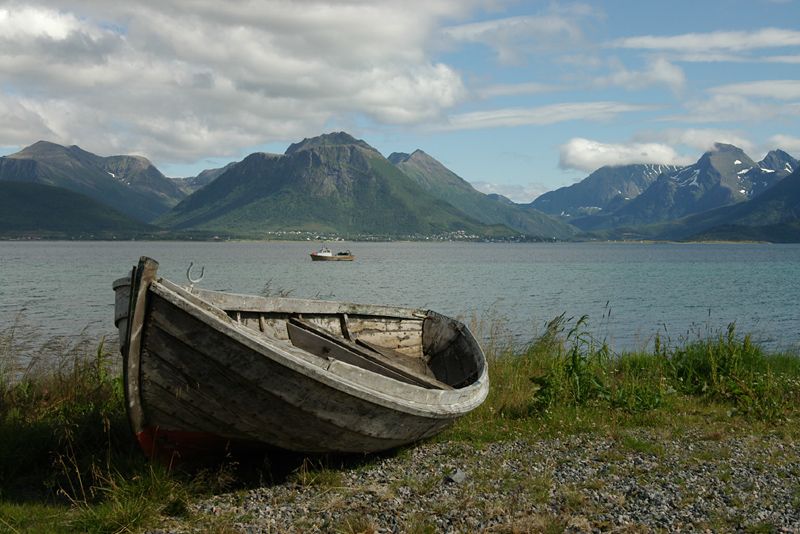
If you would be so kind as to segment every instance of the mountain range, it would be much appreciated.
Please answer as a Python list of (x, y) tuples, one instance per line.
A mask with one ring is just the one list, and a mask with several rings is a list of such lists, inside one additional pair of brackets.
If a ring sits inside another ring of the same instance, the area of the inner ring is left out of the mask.
[(611, 229), (588, 232), (580, 235), (581, 240), (678, 240), (709, 241), (714, 234), (721, 240), (723, 233), (710, 230), (724, 226), (725, 240), (753, 240), (756, 235), (761, 237), (757, 241), (788, 242), (785, 233), (792, 231), (794, 220), (800, 218), (800, 167), (765, 192), (749, 200), (719, 207), (674, 220), (638, 226), (624, 226)]
[(149, 222), (170, 209), (186, 196), (174, 181), (167, 178), (147, 159), (137, 156), (123, 156), (101, 157), (85, 151), (76, 146), (66, 147), (44, 141), (40, 141), (16, 153), (0, 158), (0, 181), (30, 182), (59, 187), (89, 196), (144, 222)]
[(428, 235), (461, 232), (471, 235), (510, 235), (514, 233), (511, 229), (501, 226), (490, 227), (423, 189), (369, 145), (343, 132), (339, 132), (305, 140), (291, 145), (284, 155), (256, 153), (235, 164), (206, 186), (194, 193), (154, 222), (158, 225), (173, 230), (191, 228), (257, 236), (270, 231), (309, 231), (390, 236), (411, 235)]
[(639, 226), (669, 221), (716, 208), (733, 204), (754, 198), (776, 184), (792, 170), (798, 168), (798, 162), (782, 151), (772, 151), (761, 164), (757, 164), (740, 149), (732, 145), (716, 144), (714, 149), (705, 153), (695, 164), (663, 172), (640, 194), (625, 202), (619, 203), (611, 209), (607, 208), (587, 216), (572, 220), (572, 224), (585, 231), (601, 230), (626, 226)]
[(527, 206), (566, 221), (568, 221), (603, 211), (614, 211), (642, 193), (663, 173), (678, 170), (676, 166), (642, 164), (619, 166), (605, 166), (599, 169), (578, 183), (542, 194)]
[[(193, 178), (168, 179), (147, 160), (136, 156), (99, 157), (74, 146), (66, 148), (43, 140), (13, 155), (0, 158), (0, 182), (31, 182), (69, 190), (93, 198), (129, 216), (128, 227), (139, 232), (156, 231), (216, 233), (258, 239), (273, 231), (299, 231), (396, 238), (406, 236), (454, 235), (508, 238), (519, 234), (541, 238), (585, 240), (684, 239), (701, 231), (701, 239), (709, 239), (711, 228), (724, 226), (726, 236), (782, 233), (774, 239), (790, 239), (799, 202), (800, 179), (795, 178), (800, 163), (783, 151), (774, 150), (757, 164), (736, 146), (718, 144), (689, 167), (631, 165), (600, 168), (579, 183), (544, 194), (529, 204), (517, 204), (500, 195), (485, 195), (421, 150), (384, 157), (370, 145), (341, 131), (293, 143), (283, 155), (255, 153), (219, 169), (210, 169)], [(68, 203), (56, 207), (50, 202), (46, 218), (32, 216), (35, 202), (15, 212), (15, 202), (7, 202), (10, 215), (0, 221), (0, 235), (9, 235), (9, 217), (14, 217), (14, 232), (20, 232), (20, 220), (45, 221), (50, 229), (62, 210), (69, 225), (76, 224)], [(32, 190), (0, 189), (4, 196), (22, 195), (31, 200)], [(141, 228), (130, 217), (153, 224)]]

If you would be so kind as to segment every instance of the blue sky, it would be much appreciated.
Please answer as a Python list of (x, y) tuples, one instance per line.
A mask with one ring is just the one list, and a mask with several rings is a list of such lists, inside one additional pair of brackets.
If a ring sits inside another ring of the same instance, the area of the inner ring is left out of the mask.
[(499, 192), (518, 202), (529, 202), (541, 193), (575, 183), (603, 165), (634, 163), (690, 164), (718, 141), (737, 145), (757, 161), (775, 147), (800, 158), (800, 5), (797, 0), (759, 0), (540, 2), (457, 0), (228, 1), (202, 0), (129, 0), (121, 2), (25, 0), (0, 3), (0, 154), (10, 154), (41, 139), (82, 148), (99, 155), (135, 154), (147, 157), (167, 176), (189, 176), (239, 160), (256, 151), (283, 153), (290, 143), (334, 131), (347, 131), (385, 154), (423, 150), (484, 192)]

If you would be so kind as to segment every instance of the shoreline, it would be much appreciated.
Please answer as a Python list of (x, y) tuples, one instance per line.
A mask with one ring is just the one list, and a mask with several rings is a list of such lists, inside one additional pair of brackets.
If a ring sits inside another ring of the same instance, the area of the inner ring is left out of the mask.
[(235, 242), (258, 243), (306, 243), (329, 242), (374, 243), (429, 243), (433, 244), (456, 243), (489, 244), (547, 244), (551, 245), (566, 244), (580, 245), (585, 244), (634, 245), (664, 244), (683, 245), (714, 245), (718, 244), (741, 245), (796, 245), (800, 242), (788, 242), (790, 243), (753, 240), (713, 240), (693, 241), (677, 240), (673, 241), (665, 240), (578, 240), (538, 238), (534, 236), (522, 236), (518, 239), (511, 238), (507, 239), (486, 238), (466, 239), (443, 238), (438, 236), (425, 236), (413, 239), (403, 238), (382, 239), (366, 237), (358, 239), (346, 238), (268, 239), (234, 238), (190, 238), (178, 239), (172, 238), (158, 239), (124, 238), (102, 238), (101, 239), (68, 237), (59, 238), (21, 237), (0, 236), (0, 242), (74, 242), (95, 243), (146, 242), (163, 243), (175, 242), (180, 243), (226, 243)]

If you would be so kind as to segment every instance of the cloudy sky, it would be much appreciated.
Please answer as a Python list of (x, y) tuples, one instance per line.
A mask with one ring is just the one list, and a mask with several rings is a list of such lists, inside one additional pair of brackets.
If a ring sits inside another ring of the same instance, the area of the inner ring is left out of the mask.
[(733, 143), (757, 160), (776, 147), (800, 158), (800, 0), (672, 0), (664, 3), (627, 0), (585, 2), (478, 0), (128, 0), (121, 2), (90, 0), (0, 0), (0, 155), (13, 153), (39, 140), (80, 147), (101, 156), (132, 154), (146, 156), (167, 176), (192, 176), (260, 151), (283, 153), (289, 144), (325, 133), (342, 130), (366, 141), (385, 155), (422, 149), (481, 190), (503, 193), (518, 202), (529, 202), (543, 192), (575, 183), (603, 165), (633, 163), (692, 163), (715, 142)]

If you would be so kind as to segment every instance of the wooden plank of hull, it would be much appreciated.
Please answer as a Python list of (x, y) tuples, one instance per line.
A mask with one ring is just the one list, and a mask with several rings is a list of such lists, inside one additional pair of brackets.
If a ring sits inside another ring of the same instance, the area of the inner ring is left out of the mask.
[[(187, 369), (185, 377), (159, 375), (157, 379), (145, 382), (159, 382), (156, 387), (152, 383), (144, 387), (143, 395), (148, 401), (148, 419), (153, 425), (166, 429), (174, 429), (216, 435), (240, 441), (264, 443), (272, 446), (308, 452), (326, 452), (325, 441), (314, 443), (306, 441), (306, 435), (284, 430), (294, 428), (298, 420), (308, 420), (308, 415), (264, 389), (250, 384), (236, 373), (200, 352), (189, 349), (181, 351), (181, 343), (163, 331), (151, 345), (156, 345), (158, 350), (151, 358), (162, 360), (151, 371), (160, 371), (156, 367), (173, 367), (192, 360), (191, 368)], [(341, 428), (325, 423), (327, 434), (347, 434)], [(214, 377), (212, 383), (205, 378), (209, 375)], [(358, 437), (358, 442), (364, 442), (364, 438)], [(171, 394), (176, 389), (180, 394)], [(388, 446), (382, 442), (378, 446)]]
[[(150, 336), (149, 349), (143, 367), (146, 377), (143, 381), (143, 397), (147, 399), (148, 422), (166, 428), (176, 428), (196, 432), (207, 432), (213, 428), (216, 432), (229, 438), (248, 439), (250, 433), (256, 431), (262, 423), (255, 422), (249, 413), (239, 408), (234, 401), (219, 396), (214, 388), (204, 387), (203, 375), (215, 371), (199, 360), (192, 367), (191, 372), (178, 370), (177, 365), (183, 366), (184, 358), (200, 359), (201, 355), (195, 351), (185, 350), (168, 335), (162, 332)], [(225, 375), (216, 375), (215, 380), (227, 382)], [(227, 389), (234, 389), (238, 384), (230, 384)]]
[(141, 447), (150, 459), (159, 459), (171, 466), (178, 465), (192, 465), (196, 466), (222, 460), (230, 454), (244, 453), (264, 450), (262, 445), (246, 441), (233, 440), (213, 434), (178, 430), (169, 430), (159, 427), (147, 427), (136, 436)]
[(423, 350), (422, 330), (424, 314), (411, 320), (397, 319), (389, 321), (376, 316), (354, 315), (348, 315), (347, 327), (351, 336), (363, 342), (389, 348), (406, 355), (420, 360), (424, 357)]
[[(218, 340), (207, 337), (202, 341), (215, 341), (211, 344), (199, 343), (197, 349), (187, 346), (183, 333), (192, 328), (191, 321), (183, 320), (172, 322), (160, 313), (163, 302), (155, 300), (153, 337), (160, 337), (160, 357), (169, 367), (180, 368), (184, 376), (175, 376), (173, 388), (180, 393), (173, 399), (176, 405), (182, 405), (187, 419), (194, 417), (193, 412), (202, 414), (201, 422), (195, 430), (210, 432), (224, 428), (230, 422), (235, 422), (235, 427), (247, 433), (247, 437), (267, 442), (296, 442), (298, 438), (292, 433), (280, 430), (292, 426), (299, 414), (289, 413), (295, 407), (286, 405), (285, 400), (243, 375), (236, 366), (230, 364), (229, 353), (242, 351), (241, 347), (221, 346)], [(291, 383), (293, 378), (284, 372), (281, 376), (275, 376), (280, 370), (265, 367), (271, 362), (255, 355), (249, 359), (253, 368), (250, 375), (269, 374), (274, 382)], [(154, 373), (165, 374), (159, 369), (153, 369)], [(330, 432), (342, 430), (331, 426)]]
[(123, 366), (123, 375), (124, 397), (126, 405), (126, 413), (130, 424), (135, 434), (141, 432), (145, 425), (141, 402), (140, 379), (140, 356), (150, 284), (156, 278), (158, 263), (148, 258), (143, 257), (131, 275), (133, 285), (131, 295), (127, 338), (123, 344), (123, 355), (125, 362)]

